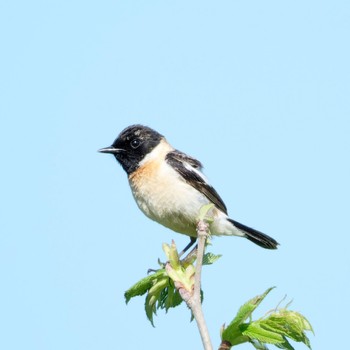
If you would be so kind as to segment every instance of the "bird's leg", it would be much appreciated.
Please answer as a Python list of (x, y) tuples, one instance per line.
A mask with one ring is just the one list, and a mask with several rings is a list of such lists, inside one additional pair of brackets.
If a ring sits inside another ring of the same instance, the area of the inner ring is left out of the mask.
[(187, 266), (188, 264), (192, 264), (196, 259), (198, 247), (198, 244), (196, 244), (194, 248), (182, 259), (180, 260), (182, 265)]
[[(194, 245), (197, 239), (197, 237), (190, 237), (190, 241), (188, 245), (186, 245), (186, 247), (179, 253), (179, 257), (180, 257), (190, 248)], [(195, 247), (194, 251), (196, 249)]]

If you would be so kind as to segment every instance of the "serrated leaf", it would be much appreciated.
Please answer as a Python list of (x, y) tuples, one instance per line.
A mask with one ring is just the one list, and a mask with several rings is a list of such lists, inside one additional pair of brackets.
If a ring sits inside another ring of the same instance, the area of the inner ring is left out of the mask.
[(266, 329), (273, 330), (295, 341), (300, 341), (300, 334), (293, 324), (290, 323), (287, 318), (279, 317), (278, 318), (273, 315), (273, 316), (268, 318), (268, 319), (261, 321), (261, 326), (265, 328)]
[(164, 277), (160, 279), (156, 281), (155, 281), (154, 285), (149, 289), (148, 293), (152, 295), (160, 295), (161, 291), (169, 285), (169, 278), (165, 277)]
[(217, 261), (222, 255), (216, 255), (212, 253), (209, 252), (205, 254), (203, 258), (203, 265), (210, 265)]
[(223, 335), (223, 339), (228, 340), (230, 340), (224, 337), (230, 332), (230, 328), (236, 330), (240, 324), (244, 322), (250, 317), (253, 312), (267, 295), (274, 287), (272, 287), (268, 289), (262, 294), (251, 299), (243, 305), (242, 305), (238, 311), (236, 316), (225, 330), (224, 329)]
[(268, 288), (263, 294), (251, 299), (243, 305), (239, 309), (235, 318), (231, 322), (226, 329), (223, 330), (222, 335), (222, 340), (228, 340), (232, 345), (236, 345), (244, 342), (249, 341), (249, 337), (242, 334), (242, 330), (240, 329), (240, 325), (248, 319), (256, 308), (266, 296), (273, 288)]
[(165, 289), (163, 295), (161, 295), (162, 299), (162, 301), (160, 307), (165, 309), (167, 311), (171, 308), (173, 308), (179, 305), (183, 302), (183, 300), (178, 292), (173, 285), (169, 285), (169, 287)]
[(294, 349), (287, 339), (284, 336), (284, 342), (280, 344), (275, 344), (276, 347), (284, 350), (294, 350)]
[(145, 301), (145, 309), (147, 317), (153, 326), (154, 326), (153, 319), (153, 314), (156, 314), (156, 310), (162, 305), (162, 299), (164, 299), (164, 294), (166, 289), (167, 290), (170, 283), (170, 281), (168, 277), (163, 277), (156, 281), (155, 281), (154, 285), (149, 289), (148, 294)]
[(156, 314), (156, 307), (157, 297), (154, 295), (150, 295), (148, 294), (145, 301), (145, 309), (146, 315), (148, 319), (151, 323), (154, 328), (153, 318), (153, 314)]
[(312, 326), (304, 316), (297, 312), (284, 309), (282, 309), (277, 312), (272, 313), (265, 319), (261, 321), (261, 326), (267, 329), (273, 330), (297, 342), (302, 342), (310, 348), (310, 342), (308, 338), (305, 333), (305, 331), (312, 331)]
[(165, 271), (164, 269), (158, 271), (153, 274), (146, 277), (142, 279), (136, 283), (124, 293), (124, 295), (126, 303), (127, 303), (131, 300), (130, 299), (136, 296), (140, 296), (145, 294), (153, 285), (155, 280), (156, 280), (162, 277), (166, 276)]
[(299, 329), (303, 331), (309, 331), (314, 332), (312, 327), (310, 323), (306, 318), (306, 317), (299, 313), (295, 311), (291, 311), (286, 309), (279, 310), (281, 311), (279, 312), (283, 314), (288, 314), (289, 318), (290, 319), (294, 321), (298, 328)]
[(269, 288), (265, 293), (250, 300), (240, 308), (236, 316), (226, 329), (222, 331), (221, 336), (222, 340), (229, 341), (233, 346), (248, 341), (257, 349), (267, 350), (265, 343), (272, 344), (281, 349), (288, 350), (294, 350), (288, 339), (298, 342), (302, 342), (311, 349), (310, 342), (304, 331), (313, 331), (311, 324), (304, 316), (297, 312), (288, 310), (287, 308), (277, 310), (258, 320), (247, 323), (245, 321), (251, 317), (252, 313), (266, 296), (273, 288)]
[(170, 307), (172, 307), (174, 299), (175, 291), (174, 287), (170, 284), (169, 284), (168, 288), (164, 289), (162, 293), (161, 294), (161, 299), (160, 297), (161, 303), (160, 302), (161, 308), (165, 308), (166, 312), (167, 312)]
[(262, 328), (258, 321), (257, 322), (253, 322), (248, 324), (244, 324), (240, 325), (240, 329), (242, 330), (242, 334), (249, 337), (249, 338), (258, 340), (259, 341), (264, 343), (275, 344), (280, 344), (284, 342), (284, 338), (279, 334), (275, 332)]

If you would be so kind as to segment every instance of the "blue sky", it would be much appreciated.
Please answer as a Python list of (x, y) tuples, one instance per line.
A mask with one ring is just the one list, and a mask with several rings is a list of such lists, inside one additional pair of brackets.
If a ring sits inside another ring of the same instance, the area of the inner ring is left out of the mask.
[(314, 349), (343, 348), (350, 306), (349, 210), (350, 78), (349, 26), (350, 6), (348, 1), (98, 1), (34, 1), (3, 1), (0, 6), (1, 57), (0, 80), (1, 149), (2, 167), (0, 257), (0, 349), (52, 350), (141, 348), (146, 349), (200, 349), (200, 338), (185, 306), (157, 315), (153, 329), (145, 317), (142, 298), (132, 300), (127, 307), (122, 294), (151, 267), (157, 267), (157, 257), (164, 258), (161, 245), (174, 239), (180, 247), (187, 243), (187, 237), (176, 234), (145, 218), (133, 201), (125, 174), (112, 157), (96, 153), (97, 149), (110, 145), (122, 128), (134, 123), (146, 124), (161, 132), (177, 148), (204, 162), (206, 174), (224, 200), (233, 218), (268, 233), (282, 243), (278, 251), (266, 251), (243, 239), (227, 237), (215, 238), (210, 251), (224, 255), (215, 265), (205, 268), (203, 275), (204, 309), (214, 345), (219, 346), (219, 326), (230, 321), (242, 303), (271, 286), (278, 286), (261, 306), (259, 317), (285, 297), (293, 300), (292, 308), (303, 313), (314, 325), (316, 336), (310, 336)]

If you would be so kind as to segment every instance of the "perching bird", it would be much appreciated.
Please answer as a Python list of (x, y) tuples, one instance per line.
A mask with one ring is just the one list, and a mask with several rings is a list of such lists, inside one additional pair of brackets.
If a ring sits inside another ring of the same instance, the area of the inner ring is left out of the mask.
[(194, 244), (197, 238), (196, 229), (200, 207), (210, 203), (215, 204), (209, 215), (214, 219), (210, 226), (211, 235), (223, 235), (244, 237), (264, 248), (271, 249), (277, 249), (278, 242), (264, 233), (244, 225), (228, 217), (226, 206), (217, 192), (208, 182), (202, 171), (202, 164), (197, 160), (173, 148), (160, 133), (148, 127), (141, 125), (131, 125), (122, 131), (110, 147), (102, 148), (99, 152), (113, 154), (126, 172), (132, 192), (138, 206), (145, 215), (155, 221), (176, 232), (190, 236), (191, 241), (184, 251)]

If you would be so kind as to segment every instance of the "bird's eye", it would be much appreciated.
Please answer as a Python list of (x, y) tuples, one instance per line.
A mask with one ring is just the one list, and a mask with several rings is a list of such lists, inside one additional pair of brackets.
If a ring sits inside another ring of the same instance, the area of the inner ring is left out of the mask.
[(130, 144), (132, 148), (136, 149), (137, 148), (141, 145), (141, 140), (136, 138), (137, 139), (133, 139)]

